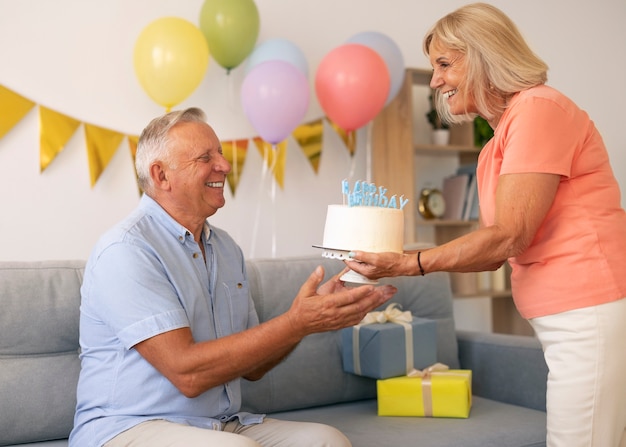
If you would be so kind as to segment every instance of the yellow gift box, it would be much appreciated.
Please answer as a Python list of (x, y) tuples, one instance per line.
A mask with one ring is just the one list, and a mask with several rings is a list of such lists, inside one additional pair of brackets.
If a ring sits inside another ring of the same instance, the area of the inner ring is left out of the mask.
[(450, 370), (444, 365), (438, 364), (444, 367), (442, 371), (432, 367), (423, 371), (417, 371), (407, 376), (377, 380), (378, 416), (407, 416), (469, 418), (472, 400), (472, 393), (471, 388), (472, 374), (471, 370)]

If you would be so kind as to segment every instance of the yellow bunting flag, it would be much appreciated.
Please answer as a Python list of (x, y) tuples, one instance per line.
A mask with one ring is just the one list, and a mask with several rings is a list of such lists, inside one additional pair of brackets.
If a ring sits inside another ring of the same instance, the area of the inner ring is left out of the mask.
[(328, 121), (342, 139), (343, 140), (352, 157), (354, 155), (356, 147), (356, 135), (355, 131), (346, 131), (331, 121), (329, 119)]
[(8, 89), (0, 85), (0, 138), (3, 138), (29, 111), (34, 107), (35, 103)]
[[(133, 168), (135, 171), (136, 178), (137, 174), (135, 166), (136, 155), (139, 137), (140, 136), (134, 136), (128, 135), (127, 137), (131, 156), (132, 158), (133, 164)], [(142, 188), (138, 186), (140, 195), (143, 194)]]
[(138, 143), (139, 136), (134, 136), (128, 135), (127, 137), (130, 151), (133, 163), (135, 162)]
[(43, 106), (39, 106), (40, 142), (40, 172), (43, 172), (62, 150), (81, 124), (80, 121), (52, 110)]
[(294, 138), (300, 146), (301, 149), (304, 153), (316, 173), (318, 172), (322, 152), (323, 130), (323, 119), (319, 119), (299, 126), (292, 132)]
[(283, 190), (284, 182), (284, 175), (286, 163), (286, 156), (287, 142), (284, 141), (275, 145), (266, 142), (260, 137), (253, 138), (253, 140), (263, 158), (266, 162), (269, 169), (273, 171), (274, 177), (278, 184)]
[(84, 124), (91, 183), (92, 188), (112, 158), (124, 137), (123, 134), (107, 129), (88, 124)]
[(249, 140), (247, 139), (239, 139), (241, 140), (221, 141), (223, 154), (226, 159), (231, 165), (231, 171), (227, 176), (227, 180), (231, 191), (234, 197), (242, 173), (246, 157)]

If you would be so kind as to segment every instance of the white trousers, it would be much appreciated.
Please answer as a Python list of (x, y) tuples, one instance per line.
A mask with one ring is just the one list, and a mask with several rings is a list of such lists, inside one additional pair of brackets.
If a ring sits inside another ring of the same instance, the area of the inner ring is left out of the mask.
[(175, 423), (163, 420), (154, 420), (142, 423), (120, 434), (104, 445), (104, 447), (257, 447), (301, 447), (350, 447), (351, 443), (342, 433), (333, 427), (316, 423), (283, 421), (266, 417), (263, 423), (244, 426), (236, 420), (223, 424), (223, 431), (199, 428)]
[(549, 371), (547, 385), (547, 447), (626, 447), (626, 298), (614, 302), (537, 318), (529, 320), (541, 342)]

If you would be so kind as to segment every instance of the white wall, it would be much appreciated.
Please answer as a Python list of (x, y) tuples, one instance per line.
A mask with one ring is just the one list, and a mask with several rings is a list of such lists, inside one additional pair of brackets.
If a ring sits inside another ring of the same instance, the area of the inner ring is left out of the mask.
[[(129, 134), (138, 134), (149, 120), (164, 110), (149, 99), (137, 82), (132, 64), (132, 52), (139, 32), (153, 20), (170, 15), (183, 17), (196, 24), (203, 0), (104, 0), (0, 0), (0, 83), (40, 104), (83, 121)], [(35, 108), (0, 142), (0, 260), (31, 260), (61, 258), (86, 258), (99, 235), (137, 205), (138, 193), (126, 141), (93, 189), (90, 185), (82, 127), (50, 167), (40, 175), (38, 114)], [(518, 24), (538, 54), (550, 64), (549, 82), (570, 96), (593, 117), (604, 136), (618, 180), (626, 193), (626, 135), (624, 128), (626, 53), (626, 2), (622, 0), (600, 0), (574, 3), (569, 0), (529, 0), (522, 2), (495, 0)], [(359, 131), (357, 155), (351, 160), (338, 137), (327, 127), (320, 171), (316, 176), (293, 140), (289, 144), (285, 188), (272, 196), (270, 184), (261, 185), (261, 159), (252, 144), (236, 197), (227, 195), (228, 204), (213, 217), (211, 222), (228, 230), (239, 241), (247, 256), (259, 257), (316, 253), (311, 245), (321, 242), (326, 205), (341, 201), (340, 182), (342, 178), (366, 179), (367, 131)], [(461, 0), (364, 2), (360, 0), (255, 0), (260, 12), (261, 30), (259, 40), (276, 37), (288, 38), (303, 50), (309, 61), (311, 86), (317, 66), (326, 53), (360, 31), (376, 30), (387, 34), (401, 47), (407, 66), (429, 67), (421, 51), (421, 39), (428, 26), (443, 14), (465, 3)], [(243, 66), (228, 75), (213, 59), (202, 84), (180, 107), (195, 105), (204, 109), (222, 140), (256, 136), (239, 106), (238, 90), (243, 76)], [(322, 117), (321, 109), (314, 98), (306, 120)]]

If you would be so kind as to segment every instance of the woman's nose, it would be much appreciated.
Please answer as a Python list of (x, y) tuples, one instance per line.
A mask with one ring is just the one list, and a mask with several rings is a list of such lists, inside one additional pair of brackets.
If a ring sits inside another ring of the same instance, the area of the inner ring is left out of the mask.
[(433, 70), (433, 72), (430, 83), (430, 87), (433, 89), (436, 89), (440, 87), (444, 83), (442, 77), (438, 74), (436, 70)]

